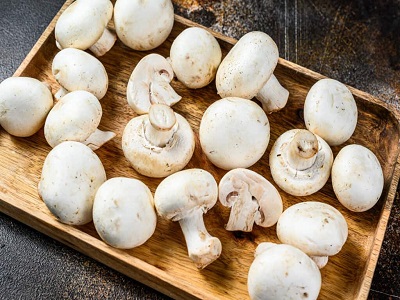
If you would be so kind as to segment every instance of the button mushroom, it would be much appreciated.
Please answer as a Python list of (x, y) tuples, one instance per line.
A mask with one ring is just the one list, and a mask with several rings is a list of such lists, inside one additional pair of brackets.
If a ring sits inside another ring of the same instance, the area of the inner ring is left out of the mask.
[(54, 106), (48, 115), (45, 122), (44, 131), (46, 140), (52, 148), (64, 141), (76, 141), (84, 143), (94, 151), (110, 140), (115, 137), (115, 133), (109, 131), (105, 132), (97, 129), (99, 125), (102, 115), (102, 108), (98, 99), (91, 93), (84, 91), (74, 91), (62, 97)]
[(211, 162), (218, 167), (227, 170), (238, 168), (246, 168), (256, 163), (264, 154), (268, 146), (270, 135), (270, 125), (266, 114), (255, 102), (245, 99), (234, 97), (228, 97), (216, 101), (207, 108), (202, 117), (199, 129), (199, 134), (202, 150)]
[(47, 115), (53, 105), (53, 97), (47, 85), (34, 78), (26, 77), (10, 77), (0, 83), (0, 125), (10, 134), (19, 137), (27, 137), (36, 133), (43, 125)]
[(203, 219), (203, 215), (216, 204), (218, 196), (218, 189), (216, 181), (210, 173), (204, 170), (198, 169), (187, 169), (168, 176), (159, 184), (155, 192), (154, 198), (156, 210), (161, 217), (165, 219), (179, 222), (181, 228), (185, 238), (189, 257), (195, 264), (200, 269), (204, 268), (217, 259), (220, 255), (222, 250), (222, 246), (219, 239), (210, 235), (205, 226)]
[(62, 96), (71, 91), (80, 90), (84, 90), (92, 93), (100, 100), (103, 98), (107, 91), (108, 87), (108, 75), (102, 63), (95, 57), (84, 51), (72, 48), (67, 48), (57, 53), (54, 58), (52, 64), (52, 73), (57, 81), (61, 86), (60, 90), (54, 95), (58, 99), (62, 97)]
[(189, 124), (185, 118), (174, 112), (169, 106), (162, 104), (155, 104), (151, 106), (149, 114), (136, 117), (131, 120), (126, 126), (123, 132), (122, 141), (122, 148), (125, 156), (135, 170), (143, 175), (151, 177), (165, 177), (184, 168), (191, 158), (195, 147), (194, 134)]
[(258, 226), (268, 227), (274, 225), (277, 221), (283, 209), (282, 200), (277, 190), (269, 181), (259, 174), (250, 170), (241, 168), (237, 168), (226, 173), (222, 178), (219, 184), (219, 200), (223, 205), (231, 208), (229, 220), (225, 228), (230, 231), (238, 230), (248, 232), (252, 231), (254, 221)]
[(115, 4), (114, 13), (114, 19), (116, 32), (120, 40), (127, 46), (133, 49), (142, 51), (154, 49), (160, 45), (166, 40), (172, 29), (174, 21), (174, 9), (171, 0), (155, 0), (151, 1), (131, 0), (117, 0)]
[(315, 193), (323, 187), (329, 178), (333, 161), (333, 155), (329, 146), (324, 140), (305, 129), (293, 129), (284, 133), (277, 139), (270, 152), (269, 161), (271, 173), (275, 182), (281, 189), (290, 194), (296, 196), (305, 196)]
[(92, 211), (94, 198), (97, 191), (101, 184), (106, 181), (106, 174), (103, 166), (97, 155), (88, 147), (81, 143), (73, 141), (66, 141), (53, 148), (48, 154), (44, 162), (38, 187), (39, 194), (50, 211), (60, 222), (73, 225), (82, 225), (92, 221)]
[(384, 185), (384, 178), (381, 166), (377, 158), (373, 152), (364, 146), (358, 145), (347, 145), (340, 150), (333, 163), (332, 170), (332, 184), (334, 192), (340, 203), (350, 210), (356, 212), (362, 212), (370, 209), (377, 203), (382, 193)]
[(324, 139), (329, 145), (334, 146), (340, 145), (349, 139), (352, 135), (356, 127), (358, 115), (357, 107), (353, 95), (345, 85), (333, 79), (321, 79), (314, 84), (309, 91), (306, 97), (304, 105), (304, 118), (307, 129)]
[(281, 215), (277, 224), (277, 233), (279, 240), (283, 243), (292, 245), (300, 249), (312, 258), (317, 264), (319, 268), (324, 267), (328, 260), (328, 256), (336, 255), (341, 250), (347, 239), (348, 233), (348, 226), (346, 221), (342, 214), (335, 208), (328, 204), (314, 201), (308, 201), (295, 204), (286, 209)]
[(77, 0), (70, 5), (66, 9), (60, 16), (56, 23), (55, 30), (56, 44), (59, 49), (72, 48), (83, 50), (89, 49), (97, 56), (102, 56), (112, 48), (116, 40), (116, 34), (108, 29), (107, 26), (111, 19), (113, 14), (113, 6), (110, 0)]
[(303, 252), (295, 247), (288, 245), (265, 242), (258, 245), (256, 251), (255, 258), (250, 267), (247, 280), (248, 290), (251, 299), (317, 299), (321, 288), (322, 281), (320, 271), (315, 263)]
[(148, 113), (151, 105), (159, 103), (171, 106), (181, 100), (181, 96), (176, 93), (170, 84), (174, 76), (173, 70), (169, 62), (162, 56), (154, 53), (153, 53), (142, 58), (136, 66), (133, 71), (128, 82), (127, 89), (127, 100), (130, 107), (138, 114), (143, 114)]
[(222, 61), (216, 73), (216, 85), (218, 94), (222, 97), (238, 97), (248, 99), (255, 97), (261, 102), (264, 110), (268, 113), (281, 109), (286, 105), (289, 95), (288, 91), (282, 87), (273, 73), (278, 61), (279, 54), (277, 46), (270, 36), (263, 32), (257, 31), (252, 31), (241, 37)]
[(141, 245), (147, 241), (153, 234), (155, 230), (157, 221), (157, 216), (155, 210), (153, 197), (148, 187), (142, 182), (136, 179), (119, 177), (110, 179), (103, 183), (99, 188), (94, 199), (93, 210), (93, 222), (96, 230), (104, 242), (112, 246), (121, 249), (130, 249)]
[(218, 42), (214, 36), (203, 28), (197, 27), (191, 27), (182, 31), (174, 40), (171, 46), (170, 52), (170, 56), (172, 67), (179, 81), (183, 83), (186, 87), (195, 89), (204, 87), (210, 83), (215, 77), (216, 72), (221, 61), (222, 55), (221, 49)]

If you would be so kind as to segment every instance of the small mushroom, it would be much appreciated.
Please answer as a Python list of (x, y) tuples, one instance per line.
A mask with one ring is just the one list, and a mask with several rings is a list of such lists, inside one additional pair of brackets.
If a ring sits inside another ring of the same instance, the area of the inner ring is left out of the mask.
[(172, 110), (169, 106), (162, 104), (155, 104), (151, 106), (149, 114), (136, 117), (131, 120), (126, 126), (123, 132), (122, 141), (122, 148), (125, 156), (135, 170), (143, 175), (151, 177), (165, 177), (184, 168), (192, 157), (195, 148), (194, 133), (186, 119)]
[(82, 225), (92, 221), (92, 211), (94, 198), (97, 191), (101, 184), (106, 181), (106, 174), (103, 166), (97, 155), (88, 147), (81, 143), (73, 141), (66, 141), (53, 148), (48, 154), (44, 162), (38, 187), (39, 194), (50, 211), (60, 222), (72, 225)]
[(306, 97), (304, 105), (304, 118), (307, 129), (324, 139), (329, 145), (334, 146), (340, 145), (349, 139), (354, 132), (357, 124), (358, 113), (356, 103), (352, 94), (344, 84), (334, 79), (321, 79), (314, 84), (309, 91)]
[(0, 125), (11, 135), (19, 137), (27, 137), (36, 133), (43, 125), (47, 115), (53, 105), (53, 97), (47, 85), (34, 78), (26, 77), (10, 77), (0, 83)]
[(174, 22), (174, 8), (171, 0), (155, 0), (151, 1), (131, 0), (117, 0), (114, 9), (114, 19), (116, 32), (120, 40), (127, 46), (135, 50), (143, 51), (147, 50), (151, 50), (162, 44), (168, 37), (172, 29)]
[(341, 250), (347, 239), (348, 233), (348, 226), (346, 221), (342, 214), (334, 207), (325, 203), (312, 201), (301, 202), (291, 206), (282, 213), (277, 224), (277, 234), (279, 239), (282, 243), (289, 244), (300, 249), (312, 258), (317, 264), (319, 268), (324, 267), (328, 261), (328, 256), (336, 255)]
[(77, 0), (70, 5), (66, 9), (60, 16), (56, 23), (55, 30), (55, 34), (57, 47), (61, 50), (67, 48), (74, 48), (82, 50), (90, 49), (96, 56), (102, 56), (112, 48), (116, 40), (116, 34), (108, 29), (107, 26), (111, 19), (113, 14), (113, 6), (110, 0)]
[(268, 113), (279, 110), (285, 106), (289, 97), (289, 93), (278, 81), (273, 72), (278, 62), (279, 54), (277, 46), (270, 36), (263, 32), (257, 31), (252, 31), (241, 37), (222, 61), (216, 73), (216, 85), (218, 94), (222, 97), (238, 97), (248, 99), (255, 97), (261, 102), (264, 110)]
[(277, 190), (269, 181), (259, 174), (250, 170), (241, 168), (237, 168), (226, 173), (222, 178), (219, 184), (219, 200), (223, 205), (231, 208), (229, 220), (225, 228), (230, 231), (234, 231), (238, 230), (248, 232), (252, 231), (254, 221), (259, 226), (267, 227), (274, 226), (283, 210), (282, 200)]
[(199, 129), (199, 134), (201, 146), (204, 153), (211, 162), (218, 167), (226, 170), (230, 170), (236, 168), (246, 168), (256, 163), (264, 154), (267, 148), (270, 137), (270, 125), (266, 114), (255, 102), (245, 99), (234, 97), (228, 97), (216, 101), (207, 108), (202, 117)]
[(133, 71), (128, 82), (127, 89), (127, 100), (130, 107), (138, 114), (148, 114), (151, 104), (164, 104), (171, 106), (181, 100), (181, 96), (176, 93), (170, 84), (174, 76), (173, 70), (169, 62), (162, 56), (154, 53), (153, 53), (142, 58), (136, 66)]
[(248, 275), (247, 283), (249, 295), (251, 300), (270, 299), (308, 299), (310, 300), (317, 299), (321, 288), (322, 281), (320, 271), (317, 266), (305, 253), (293, 246), (284, 244), (276, 244), (268, 242), (262, 242), (256, 249), (255, 258), (250, 267)]
[(348, 145), (342, 148), (337, 155), (333, 163), (332, 170), (332, 184), (334, 192), (340, 203), (350, 210), (356, 212), (363, 212), (373, 207), (378, 201), (382, 193), (384, 185), (384, 178), (382, 169), (378, 159), (372, 151), (363, 146), (354, 144), (355, 145)]
[(195, 89), (204, 87), (210, 83), (215, 77), (216, 72), (221, 61), (222, 55), (221, 49), (218, 42), (214, 36), (205, 29), (198, 27), (191, 27), (182, 31), (174, 40), (171, 46), (170, 52), (170, 56), (172, 67), (179, 81), (183, 83), (186, 87)]
[(60, 90), (55, 94), (55, 98), (59, 99), (67, 93), (76, 90), (85, 90), (95, 95), (100, 101), (105, 95), (108, 88), (108, 75), (102, 63), (95, 57), (84, 51), (72, 48), (67, 48), (57, 53), (54, 58), (52, 64), (52, 73), (57, 81), (61, 86)]
[(290, 194), (296, 196), (304, 196), (312, 194), (321, 189), (326, 183), (329, 178), (333, 161), (333, 154), (328, 144), (318, 136), (305, 129), (293, 129), (285, 132), (275, 142), (270, 152), (269, 161), (272, 176), (275, 182), (281, 189)]
[(157, 216), (155, 210), (153, 197), (148, 187), (142, 182), (136, 179), (129, 178), (117, 177), (108, 180), (101, 185), (98, 190), (95, 197), (93, 207), (93, 222), (96, 230), (103, 241), (114, 247), (122, 249), (130, 249), (144, 244), (153, 234), (155, 230), (157, 221)]
[(222, 250), (222, 246), (219, 239), (210, 235), (207, 230), (204, 223), (203, 216), (206, 212), (214, 206), (218, 197), (218, 189), (216, 181), (210, 173), (201, 169), (187, 169), (168, 176), (159, 184), (155, 192), (154, 199), (157, 213), (163, 218), (169, 220), (178, 221), (184, 235), (188, 251), (189, 258), (193, 261), (198, 268), (202, 269), (217, 259), (220, 255)]
[(98, 99), (91, 93), (84, 91), (74, 91), (62, 97), (54, 106), (49, 113), (46, 119), (44, 129), (44, 133), (46, 140), (52, 148), (64, 141), (76, 141), (81, 142), (88, 146), (94, 151), (110, 140), (115, 137), (115, 133), (108, 131), (107, 132), (97, 129), (100, 123), (102, 115), (102, 108)]

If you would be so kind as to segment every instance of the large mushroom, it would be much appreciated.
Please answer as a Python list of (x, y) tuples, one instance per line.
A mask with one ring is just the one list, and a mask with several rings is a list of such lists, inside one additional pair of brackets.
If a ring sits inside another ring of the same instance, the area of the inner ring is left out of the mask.
[(207, 230), (204, 223), (203, 216), (206, 212), (214, 206), (218, 197), (218, 187), (216, 181), (210, 173), (201, 169), (187, 169), (173, 174), (165, 178), (158, 186), (155, 192), (154, 199), (157, 213), (163, 218), (169, 220), (178, 221), (184, 235), (188, 251), (189, 258), (193, 261), (198, 268), (202, 269), (217, 259), (220, 255), (222, 250), (222, 246), (219, 239), (210, 235)]
[(250, 170), (241, 168), (237, 168), (226, 173), (222, 178), (219, 184), (219, 200), (223, 205), (231, 208), (229, 220), (225, 227), (227, 230), (232, 231), (238, 230), (248, 232), (252, 231), (253, 225), (255, 223), (260, 226), (266, 227), (273, 226), (277, 221), (283, 210), (282, 200), (279, 193), (276, 189), (269, 181), (259, 174)]

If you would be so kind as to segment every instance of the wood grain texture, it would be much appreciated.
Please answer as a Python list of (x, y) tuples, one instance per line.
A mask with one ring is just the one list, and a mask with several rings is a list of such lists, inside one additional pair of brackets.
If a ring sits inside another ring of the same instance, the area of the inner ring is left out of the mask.
[[(187, 257), (186, 246), (178, 224), (159, 219), (155, 233), (145, 245), (131, 250), (120, 250), (112, 248), (101, 241), (92, 224), (76, 227), (61, 224), (52, 216), (38, 196), (37, 187), (43, 162), (51, 147), (46, 144), (42, 130), (30, 138), (15, 138), (0, 130), (0, 149), (2, 157), (0, 171), (3, 175), (0, 185), (0, 207), (1, 211), (131, 277), (175, 298), (215, 298), (244, 299), (248, 298), (246, 283), (248, 269), (253, 259), (254, 251), (258, 243), (266, 241), (278, 242), (274, 226), (270, 228), (255, 227), (252, 233), (228, 233), (224, 228), (230, 211), (218, 204), (205, 216), (206, 225), (211, 234), (221, 239), (223, 252), (220, 258), (204, 270), (199, 271)], [(361, 91), (350, 88), (356, 99), (359, 112), (359, 121), (354, 135), (346, 144), (357, 143), (368, 147), (376, 154), (383, 167), (385, 182), (384, 192), (378, 204), (367, 213), (352, 213), (340, 206), (334, 195), (330, 181), (320, 192), (304, 198), (294, 197), (281, 192), (285, 208), (300, 201), (318, 200), (328, 203), (339, 209), (347, 219), (349, 227), (349, 238), (341, 252), (332, 258), (322, 272), (323, 284), (320, 299), (366, 299), (382, 242), (399, 177), (399, 117), (396, 111), (392, 112), (389, 106)], [(145, 55), (155, 52), (167, 57), (173, 40), (185, 27), (197, 25), (177, 16), (173, 31), (167, 41), (161, 47), (149, 52), (139, 52), (131, 50), (118, 41), (111, 51), (100, 59), (108, 72), (110, 81), (108, 93), (102, 100), (103, 116), (99, 129), (115, 131), (118, 136), (96, 152), (104, 164), (108, 178), (123, 176), (137, 178), (146, 183), (153, 193), (161, 179), (151, 179), (137, 174), (129, 165), (122, 152), (121, 145), (121, 135), (126, 124), (135, 115), (127, 104), (125, 95), (128, 79), (137, 62)], [(290, 92), (289, 105), (280, 112), (268, 116), (271, 126), (271, 140), (265, 156), (251, 168), (263, 175), (272, 182), (268, 164), (268, 153), (276, 138), (288, 129), (305, 127), (302, 117), (302, 109), (305, 97), (311, 85), (323, 76), (280, 58), (275, 75)], [(194, 155), (187, 168), (198, 167), (206, 169), (213, 174), (218, 182), (226, 172), (213, 166), (202, 154), (198, 139), (198, 129), (202, 114), (209, 105), (218, 99), (214, 83), (200, 90), (188, 90), (175, 79), (172, 85), (183, 98), (173, 109), (188, 119), (196, 135), (196, 147)], [(58, 87), (51, 73), (51, 61), (58, 50), (55, 45), (53, 29), (57, 16), (16, 72), (14, 76), (29, 76), (48, 82), (55, 93)], [(236, 40), (213, 33), (218, 39), (225, 55)], [(337, 153), (341, 147), (334, 147), (332, 152)]]

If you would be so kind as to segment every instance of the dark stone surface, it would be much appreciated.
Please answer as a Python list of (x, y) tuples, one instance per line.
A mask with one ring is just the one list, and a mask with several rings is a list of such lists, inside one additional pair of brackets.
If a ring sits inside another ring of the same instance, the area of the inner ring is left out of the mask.
[[(230, 0), (218, 1), (204, 0), (194, 1), (174, 0), (177, 13), (227, 35), (238, 38), (249, 30), (262, 30), (271, 35), (277, 43), (281, 57), (367, 92), (398, 107), (400, 92), (400, 1), (389, 0), (381, 1), (346, 1), (298, 0), (270, 1)], [(0, 213), (0, 299), (167, 299), (163, 295), (114, 271), (63, 245)], [(0, 81), (12, 75), (63, 3), (63, 0), (1, 0), (0, 5)], [(400, 203), (397, 195), (392, 211), (370, 294), (369, 299), (400, 299), (400, 216)]]

